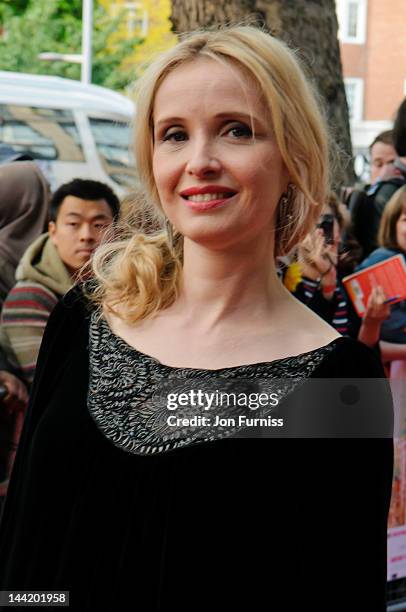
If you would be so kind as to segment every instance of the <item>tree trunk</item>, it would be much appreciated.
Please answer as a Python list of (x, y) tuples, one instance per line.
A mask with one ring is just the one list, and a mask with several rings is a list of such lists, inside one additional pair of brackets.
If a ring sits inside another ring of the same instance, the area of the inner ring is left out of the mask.
[(172, 10), (171, 19), (173, 26), (173, 30), (177, 33), (189, 32), (202, 27), (208, 27), (220, 24), (239, 22), (256, 13), (255, 0), (214, 0), (172, 0)]
[(310, 76), (320, 94), (332, 135), (332, 142), (337, 143), (339, 154), (332, 150), (333, 166), (333, 180), (336, 188), (343, 183), (350, 184), (355, 180), (352, 164), (352, 149), (347, 105), (343, 80), (339, 45), (337, 37), (338, 25), (335, 8), (335, 0), (225, 0), (221, 1), (207, 0), (172, 0), (172, 13), (171, 18), (174, 31), (181, 33), (225, 23), (248, 22), (252, 24), (264, 25), (273, 34), (288, 43), (291, 48), (296, 49)]

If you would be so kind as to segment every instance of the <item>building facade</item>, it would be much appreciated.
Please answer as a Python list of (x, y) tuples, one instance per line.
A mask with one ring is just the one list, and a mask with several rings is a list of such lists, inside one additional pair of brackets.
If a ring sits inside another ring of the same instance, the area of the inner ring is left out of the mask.
[(355, 152), (366, 152), (370, 143), (379, 132), (391, 127), (397, 109), (406, 94), (406, 4), (404, 0), (336, 0), (342, 63), (350, 116), (353, 147)]

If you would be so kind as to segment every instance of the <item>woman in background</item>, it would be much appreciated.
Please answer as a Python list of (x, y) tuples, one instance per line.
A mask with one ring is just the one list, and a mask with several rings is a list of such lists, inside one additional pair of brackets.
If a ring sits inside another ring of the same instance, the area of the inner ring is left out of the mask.
[[(357, 270), (362, 270), (368, 267), (400, 254), (406, 259), (406, 185), (397, 190), (385, 207), (378, 232), (378, 242), (380, 246), (374, 251), (358, 266)], [(391, 362), (391, 378), (406, 378), (406, 301), (404, 300), (391, 306), (390, 316), (383, 323), (380, 335), (382, 358), (385, 362)]]
[(319, 221), (318, 227), (310, 233), (299, 246), (297, 255), (300, 272), (299, 282), (294, 289), (294, 295), (332, 326), (341, 334), (356, 338), (371, 348), (378, 348), (381, 325), (390, 313), (390, 306), (385, 303), (385, 296), (381, 287), (376, 287), (371, 294), (364, 317), (360, 319), (354, 309), (340, 278), (340, 262), (347, 257), (347, 253), (340, 254), (342, 235), (348, 224), (345, 217), (345, 213), (334, 194), (330, 194)]
[[(380, 384), (367, 409), (386, 423), (375, 440), (283, 439), (287, 437), (332, 437), (348, 419), (348, 409), (332, 391), (331, 379), (384, 376), (378, 360), (366, 346), (340, 334), (290, 295), (277, 278), (275, 256), (290, 252), (311, 229), (319, 215), (328, 184), (326, 129), (313, 93), (292, 53), (283, 43), (253, 27), (235, 27), (192, 34), (153, 63), (138, 84), (136, 143), (137, 164), (150, 214), (158, 216), (162, 230), (151, 235), (133, 233), (101, 248), (94, 261), (95, 285), (87, 297), (76, 288), (51, 314), (40, 355), (30, 408), (10, 487), (0, 533), (0, 589), (69, 589), (72, 609), (206, 610), (214, 605), (222, 609), (326, 610), (363, 609), (385, 610), (386, 528), (392, 471), (391, 401), (386, 384)], [(235, 405), (208, 412), (198, 403), (178, 404), (179, 424), (170, 425), (168, 407), (184, 389), (197, 393), (201, 389), (256, 390), (278, 390), (278, 419), (270, 419), (274, 409), (268, 405), (257, 412), (276, 424), (252, 429), (230, 419), (242, 409)], [(208, 423), (197, 426), (190, 419), (207, 415)], [(325, 381), (319, 394), (313, 392), (316, 379)], [(213, 421), (221, 414), (226, 424), (217, 427)]]

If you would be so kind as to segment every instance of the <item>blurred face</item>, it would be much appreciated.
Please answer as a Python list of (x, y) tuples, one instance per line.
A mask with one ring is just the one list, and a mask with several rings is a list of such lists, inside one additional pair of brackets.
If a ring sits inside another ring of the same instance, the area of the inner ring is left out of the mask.
[(397, 243), (399, 248), (406, 252), (406, 209), (403, 210), (396, 224), (396, 235)]
[(110, 207), (104, 199), (98, 200), (84, 200), (69, 194), (60, 205), (56, 222), (49, 222), (49, 230), (51, 238), (63, 262), (71, 274), (79, 270), (90, 258), (93, 252), (99, 244), (107, 227), (112, 223), (113, 217)]
[(384, 178), (385, 173), (390, 169), (397, 155), (395, 148), (391, 145), (380, 142), (376, 142), (371, 149), (371, 179), (370, 177), (371, 184), (375, 183), (379, 179)]
[(154, 127), (153, 174), (164, 212), (176, 228), (188, 239), (220, 249), (245, 241), (257, 240), (260, 235), (266, 240), (273, 240), (272, 226), (278, 202), (288, 183), (288, 175), (275, 140), (268, 109), (252, 79), (233, 64), (224, 65), (212, 59), (200, 58), (176, 69), (165, 78), (157, 92), (153, 111)]

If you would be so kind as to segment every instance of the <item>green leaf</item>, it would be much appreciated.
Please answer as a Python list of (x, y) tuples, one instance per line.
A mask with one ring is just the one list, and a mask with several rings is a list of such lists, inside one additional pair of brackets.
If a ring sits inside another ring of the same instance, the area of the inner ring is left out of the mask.
[[(27, 73), (57, 75), (68, 78), (80, 79), (80, 65), (59, 61), (44, 61), (37, 58), (41, 52), (81, 53), (81, 22), (82, 0), (24, 0), (16, 1), (5, 0), (1, 6), (0, 15), (3, 25), (3, 35), (0, 39), (0, 70), (4, 70)], [(142, 44), (142, 38), (137, 38), (111, 43), (111, 36), (116, 33), (125, 17), (125, 9), (113, 19), (101, 5), (95, 2), (93, 21), (93, 32), (92, 43), (93, 51), (92, 82), (113, 89), (122, 90), (135, 79), (134, 70), (123, 67), (123, 60), (133, 54), (137, 45)]]

